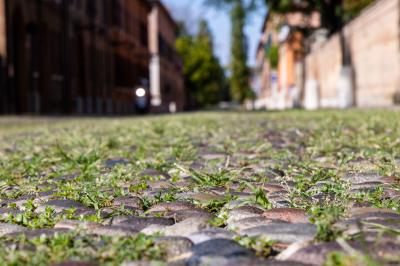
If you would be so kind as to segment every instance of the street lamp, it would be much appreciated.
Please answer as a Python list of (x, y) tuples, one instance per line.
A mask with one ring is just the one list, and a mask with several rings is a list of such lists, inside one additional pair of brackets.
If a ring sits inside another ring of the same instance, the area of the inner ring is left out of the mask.
[(135, 93), (137, 97), (141, 97), (140, 98), (145, 96), (146, 94), (146, 90), (144, 88), (140, 87), (138, 88), (137, 88)]

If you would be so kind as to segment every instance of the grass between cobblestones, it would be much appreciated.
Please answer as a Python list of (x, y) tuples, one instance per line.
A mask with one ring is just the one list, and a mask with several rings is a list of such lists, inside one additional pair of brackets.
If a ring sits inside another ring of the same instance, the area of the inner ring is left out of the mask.
[[(383, 197), (387, 190), (400, 192), (400, 113), (391, 111), (367, 111), (351, 110), (307, 112), (303, 111), (236, 113), (195, 113), (166, 116), (154, 116), (131, 118), (95, 118), (73, 119), (0, 117), (0, 196), (4, 213), (0, 217), (0, 223), (19, 225), (29, 229), (51, 229), (58, 223), (66, 219), (108, 224), (113, 217), (126, 216), (148, 216), (152, 207), (164, 202), (186, 201), (214, 216), (209, 221), (210, 226), (224, 228), (229, 226), (229, 205), (240, 200), (242, 205), (256, 206), (264, 211), (276, 208), (278, 204), (261, 185), (276, 181), (286, 190), (287, 207), (305, 210), (311, 223), (317, 225), (313, 243), (333, 242), (339, 239), (349, 241), (360, 236), (349, 234), (336, 224), (348, 214), (354, 204), (393, 211), (400, 214), (400, 197)], [(166, 252), (154, 239), (157, 235), (139, 235), (127, 237), (100, 236), (74, 231), (48, 237), (44, 235), (33, 238), (4, 235), (0, 241), (0, 265), (46, 265), (71, 260), (89, 261), (102, 264), (117, 265), (127, 261), (144, 260), (167, 261)], [(381, 265), (400, 258), (378, 258), (362, 253), (331, 252), (327, 259), (325, 265)], [(277, 242), (268, 238), (241, 235), (234, 240), (260, 257), (272, 259), (281, 251), (273, 246)], [(374, 174), (392, 179), (389, 185), (377, 186), (367, 189), (357, 189), (346, 176), (358, 173)], [(50, 205), (38, 211), (41, 204), (39, 193), (49, 193), (49, 199), (73, 200), (93, 212), (81, 214), (74, 206), (60, 212)], [(126, 196), (140, 197), (142, 206), (140, 211), (114, 204), (115, 199)], [(189, 196), (209, 192), (221, 187), (225, 192), (220, 197), (203, 199)], [(400, 231), (387, 225), (378, 224), (379, 230), (399, 237)], [(151, 184), (165, 180), (164, 174), (169, 176), (165, 189), (155, 190)], [(155, 217), (165, 217), (162, 212), (151, 215)], [(181, 186), (186, 177), (190, 177), (190, 182)], [(145, 174), (150, 169), (160, 174)]]

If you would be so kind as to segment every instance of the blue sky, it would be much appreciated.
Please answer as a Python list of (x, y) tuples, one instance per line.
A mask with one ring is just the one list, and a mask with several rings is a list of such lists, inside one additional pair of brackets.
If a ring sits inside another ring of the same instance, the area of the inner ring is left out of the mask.
[[(179, 20), (185, 20), (192, 30), (195, 30), (197, 24), (200, 19), (204, 18), (208, 21), (214, 36), (214, 40), (215, 52), (225, 66), (229, 63), (230, 53), (230, 32), (231, 30), (229, 17), (227, 11), (217, 11), (211, 8), (203, 7), (203, 0), (162, 0), (165, 5), (170, 9), (174, 17)], [(245, 30), (247, 34), (249, 45), (248, 57), (249, 59), (249, 65), (254, 65), (255, 59), (255, 53), (261, 33), (260, 32), (266, 11), (262, 9), (253, 14), (249, 21), (248, 25)]]

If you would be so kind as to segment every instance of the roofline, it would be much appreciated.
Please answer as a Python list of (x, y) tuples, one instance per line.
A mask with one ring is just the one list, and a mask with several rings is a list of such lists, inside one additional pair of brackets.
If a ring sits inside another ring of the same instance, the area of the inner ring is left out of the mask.
[(172, 16), (168, 9), (165, 6), (160, 0), (148, 0), (150, 4), (154, 5), (152, 6), (156, 5), (166, 14), (167, 18), (173, 25), (175, 30), (179, 29), (178, 28), (177, 22), (175, 20)]
[(148, 0), (144, 0), (143, 2), (144, 2), (146, 6), (150, 11), (151, 7), (151, 2)]

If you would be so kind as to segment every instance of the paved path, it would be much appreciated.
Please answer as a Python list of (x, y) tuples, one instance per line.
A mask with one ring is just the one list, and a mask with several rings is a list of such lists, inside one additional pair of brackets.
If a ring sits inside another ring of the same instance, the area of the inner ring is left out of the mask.
[(400, 114), (389, 111), (365, 111), (314, 113), (199, 113), (166, 117), (150, 117), (135, 119), (89, 119), (37, 125), (33, 122), (22, 121), (17, 133), (4, 127), (0, 135), (0, 197), (0, 264), (97, 265), (102, 264), (121, 265), (400, 265)]

